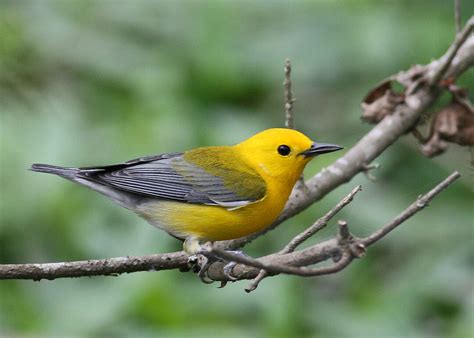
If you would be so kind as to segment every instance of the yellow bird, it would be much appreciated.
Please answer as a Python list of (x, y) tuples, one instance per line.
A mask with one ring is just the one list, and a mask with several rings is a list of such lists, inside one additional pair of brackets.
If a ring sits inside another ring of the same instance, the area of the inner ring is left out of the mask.
[(272, 223), (282, 211), (295, 184), (307, 163), (317, 155), (340, 150), (341, 146), (314, 142), (302, 133), (291, 129), (276, 128), (263, 131), (236, 145), (202, 147), (179, 153), (169, 153), (138, 158), (124, 163), (97, 167), (68, 168), (42, 164), (33, 164), (31, 170), (41, 172), (55, 174), (101, 193), (120, 205), (135, 212), (153, 225), (184, 241), (184, 250), (190, 254), (197, 254), (204, 242), (234, 239), (257, 232)]

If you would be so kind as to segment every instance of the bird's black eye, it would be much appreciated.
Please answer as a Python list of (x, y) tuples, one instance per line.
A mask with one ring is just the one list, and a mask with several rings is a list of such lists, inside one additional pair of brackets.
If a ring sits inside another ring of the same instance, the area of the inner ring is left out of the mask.
[(290, 154), (291, 150), (289, 146), (285, 145), (280, 145), (277, 149), (278, 153), (283, 156), (286, 156)]

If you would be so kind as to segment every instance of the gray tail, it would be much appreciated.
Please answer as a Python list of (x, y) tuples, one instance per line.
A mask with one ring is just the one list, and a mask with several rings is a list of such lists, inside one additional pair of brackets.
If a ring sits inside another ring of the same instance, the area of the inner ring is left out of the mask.
[(45, 164), (33, 164), (30, 169), (32, 171), (45, 173), (58, 175), (67, 179), (73, 179), (79, 171), (79, 169), (77, 168), (70, 168), (51, 165)]
[(33, 164), (30, 169), (32, 171), (57, 175), (74, 182), (87, 187), (104, 195), (111, 199), (116, 203), (135, 212), (138, 204), (143, 198), (135, 194), (120, 190), (89, 178), (82, 174), (89, 172), (102, 171), (102, 167), (94, 168), (73, 168), (63, 167), (45, 164)]

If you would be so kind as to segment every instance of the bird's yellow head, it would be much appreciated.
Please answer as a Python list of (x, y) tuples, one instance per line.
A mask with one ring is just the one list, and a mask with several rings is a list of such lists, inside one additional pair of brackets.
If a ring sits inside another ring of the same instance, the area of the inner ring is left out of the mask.
[(292, 129), (278, 128), (274, 128), (265, 130), (251, 137), (235, 146), (251, 165), (258, 170), (265, 176), (275, 178), (283, 183), (293, 185), (300, 176), (305, 166), (311, 159), (320, 154), (332, 152), (342, 149), (342, 147), (335, 145), (314, 142), (302, 133)]

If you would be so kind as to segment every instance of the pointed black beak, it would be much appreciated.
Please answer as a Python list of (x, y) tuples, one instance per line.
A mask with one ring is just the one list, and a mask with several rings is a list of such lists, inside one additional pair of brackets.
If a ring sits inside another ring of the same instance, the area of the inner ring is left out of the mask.
[(343, 149), (343, 147), (336, 145), (332, 144), (318, 143), (314, 142), (309, 149), (305, 150), (298, 155), (303, 155), (307, 158), (316, 156), (316, 155), (328, 153), (336, 151)]

